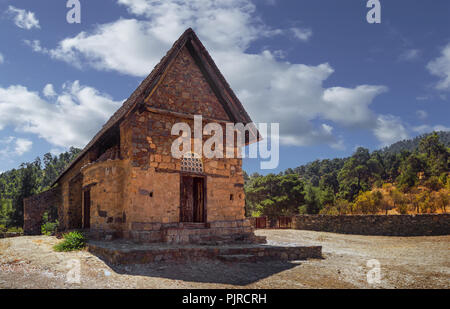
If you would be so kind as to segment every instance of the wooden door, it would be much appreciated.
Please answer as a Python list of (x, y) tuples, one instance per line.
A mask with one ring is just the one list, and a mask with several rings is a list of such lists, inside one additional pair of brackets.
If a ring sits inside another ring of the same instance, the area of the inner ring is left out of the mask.
[(181, 207), (180, 222), (193, 222), (194, 197), (193, 192), (193, 178), (188, 176), (183, 176), (182, 178), (181, 189), (182, 189), (181, 193)]
[(180, 218), (180, 222), (205, 222), (205, 213), (204, 209), (205, 199), (205, 193), (204, 178), (200, 177), (182, 176), (181, 179), (181, 201)]
[(84, 213), (83, 228), (90, 228), (90, 208), (91, 204), (90, 193), (90, 189), (84, 191)]
[(196, 222), (204, 222), (204, 178), (194, 178), (194, 208), (193, 221)]

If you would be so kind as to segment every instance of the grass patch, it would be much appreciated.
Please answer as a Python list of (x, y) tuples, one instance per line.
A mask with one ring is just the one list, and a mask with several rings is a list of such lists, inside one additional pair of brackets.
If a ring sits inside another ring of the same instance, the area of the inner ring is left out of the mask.
[(86, 245), (86, 239), (84, 235), (80, 232), (74, 231), (76, 232), (70, 232), (66, 234), (63, 235), (64, 240), (53, 247), (55, 251), (60, 252), (74, 251), (83, 249)]

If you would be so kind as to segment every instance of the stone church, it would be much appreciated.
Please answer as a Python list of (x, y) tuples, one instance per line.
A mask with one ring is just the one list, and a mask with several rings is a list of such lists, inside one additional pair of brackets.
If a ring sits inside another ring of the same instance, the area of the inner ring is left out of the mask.
[[(171, 134), (171, 128), (176, 123), (184, 122), (194, 127), (194, 115), (201, 115), (204, 123), (215, 122), (224, 127), (228, 123), (241, 123), (245, 125), (252, 122), (249, 116), (208, 53), (192, 29), (188, 29), (174, 44), (166, 55), (123, 105), (107, 122), (76, 158), (57, 178), (52, 189), (39, 195), (26, 199), (24, 203), (24, 229), (27, 234), (39, 234), (42, 215), (49, 207), (57, 208), (61, 230), (86, 229), (93, 238), (100, 239), (124, 238), (140, 242), (197, 243), (212, 241), (258, 241), (245, 215), (245, 202), (242, 160), (238, 158), (216, 158), (208, 159), (193, 152), (176, 159), (171, 154), (172, 143), (178, 137)], [(257, 130), (246, 134), (245, 144), (256, 142), (260, 139)]]

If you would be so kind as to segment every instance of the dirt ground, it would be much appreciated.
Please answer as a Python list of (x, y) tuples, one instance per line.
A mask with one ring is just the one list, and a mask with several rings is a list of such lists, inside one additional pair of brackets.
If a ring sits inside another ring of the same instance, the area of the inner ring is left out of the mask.
[[(188, 288), (366, 288), (450, 288), (450, 236), (426, 237), (388, 237), (347, 235), (319, 232), (291, 230), (258, 230), (257, 235), (266, 235), (270, 244), (282, 244), (319, 245), (323, 246), (324, 259), (313, 259), (305, 261), (244, 263), (230, 264), (217, 261), (188, 261), (176, 264), (158, 263), (143, 265), (115, 266), (105, 264), (102, 260), (86, 251), (63, 253), (54, 252), (51, 247), (60, 240), (43, 236), (0, 239), (0, 288)], [(81, 276), (77, 277), (77, 268)]]

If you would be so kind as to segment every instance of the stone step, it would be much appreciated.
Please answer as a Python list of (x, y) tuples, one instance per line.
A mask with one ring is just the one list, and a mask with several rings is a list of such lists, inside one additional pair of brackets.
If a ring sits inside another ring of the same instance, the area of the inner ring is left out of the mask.
[(189, 222), (185, 223), (181, 223), (179, 224), (179, 228), (190, 229), (204, 229), (206, 228), (206, 224), (204, 223), (194, 223)]
[(214, 259), (219, 258), (223, 261), (238, 261), (242, 262), (253, 261), (278, 260), (287, 261), (292, 260), (302, 260), (310, 258), (322, 258), (322, 246), (277, 246), (245, 244), (221, 246), (175, 245), (169, 245), (166, 243), (147, 244), (145, 245), (126, 242), (116, 240), (111, 242), (101, 241), (89, 241), (88, 246), (88, 251), (100, 257), (108, 263), (115, 264), (143, 264), (162, 261), (181, 261), (207, 259)]
[(257, 258), (255, 255), (247, 254), (235, 254), (233, 255), (218, 255), (217, 258), (222, 261), (227, 262), (255, 262)]

